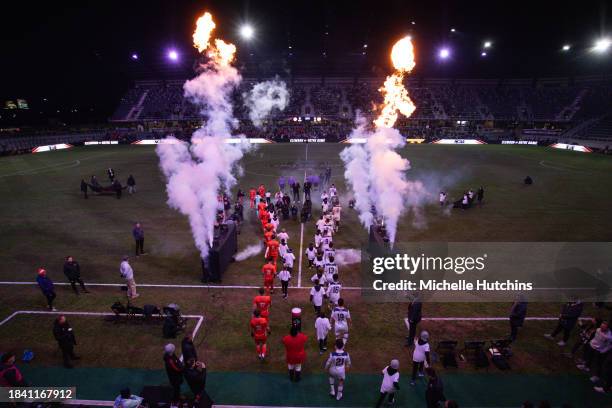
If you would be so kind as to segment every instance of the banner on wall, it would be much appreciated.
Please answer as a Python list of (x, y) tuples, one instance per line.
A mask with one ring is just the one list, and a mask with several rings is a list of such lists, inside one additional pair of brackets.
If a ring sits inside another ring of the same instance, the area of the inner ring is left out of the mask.
[(437, 144), (450, 144), (469, 145), (474, 145), (487, 144), (483, 141), (478, 139), (439, 139), (435, 141), (432, 143)]
[(591, 151), (593, 150), (588, 147), (581, 145), (577, 145), (561, 143), (556, 143), (549, 146), (556, 149), (558, 149), (569, 150), (588, 153), (593, 152)]
[(36, 147), (32, 149), (32, 153), (37, 153), (51, 151), (59, 150), (68, 149), (73, 147), (74, 146), (69, 144), (63, 143), (60, 144), (46, 145)]

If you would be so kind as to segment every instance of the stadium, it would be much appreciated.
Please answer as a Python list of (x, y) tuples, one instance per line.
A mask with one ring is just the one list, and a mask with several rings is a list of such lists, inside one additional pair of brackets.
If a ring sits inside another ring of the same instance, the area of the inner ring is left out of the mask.
[[(600, 407), (612, 407), (612, 293), (612, 161), (612, 33), (604, 2), (580, 5), (538, 4), (526, 16), (520, 6), (437, 2), (427, 7), (410, 2), (332, 4), (224, 2), (112, 3), (69, 7), (20, 5), (5, 16), (8, 31), (23, 29), (23, 38), (3, 38), (4, 48), (14, 67), (3, 66), (0, 119), (0, 402), (13, 406), (218, 407)], [(545, 22), (551, 6), (558, 11), (556, 22)]]

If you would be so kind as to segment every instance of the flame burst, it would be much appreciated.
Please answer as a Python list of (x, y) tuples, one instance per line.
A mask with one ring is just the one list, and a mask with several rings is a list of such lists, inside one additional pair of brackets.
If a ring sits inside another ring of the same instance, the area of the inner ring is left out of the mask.
[(391, 60), (396, 71), (391, 75), (386, 78), (383, 86), (379, 90), (384, 96), (381, 113), (373, 123), (378, 127), (383, 127), (392, 128), (398, 117), (398, 111), (407, 117), (411, 116), (416, 108), (403, 84), (404, 76), (412, 70), (415, 66), (414, 53), (414, 48), (410, 37), (405, 37), (397, 42), (393, 47), (391, 53)]
[(214, 39), (214, 46), (211, 40), (212, 31), (217, 27), (210, 13), (207, 12), (199, 18), (198, 18), (193, 36), (194, 47), (197, 48), (200, 53), (207, 52), (206, 55), (215, 63), (220, 66), (227, 66), (233, 61), (236, 50), (235, 44), (227, 43), (220, 39)]

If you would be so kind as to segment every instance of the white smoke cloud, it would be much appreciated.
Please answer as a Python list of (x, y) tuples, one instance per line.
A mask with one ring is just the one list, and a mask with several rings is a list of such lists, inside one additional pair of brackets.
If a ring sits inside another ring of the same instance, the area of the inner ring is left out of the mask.
[(353, 144), (342, 151), (340, 155), (345, 165), (345, 178), (352, 189), (356, 200), (355, 207), (359, 213), (360, 221), (368, 229), (374, 220), (371, 211), (371, 204), (375, 205), (378, 214), (383, 218), (391, 245), (395, 242), (399, 218), (408, 210), (413, 213), (413, 225), (422, 229), (425, 225), (423, 207), (427, 202), (431, 202), (435, 197), (420, 180), (407, 180), (406, 173), (410, 168), (410, 162), (401, 156), (396, 150), (402, 148), (405, 144), (405, 139), (396, 128), (378, 127), (373, 130), (366, 129), (366, 121), (362, 118), (357, 118), (358, 127), (351, 133), (350, 138), (366, 138), (366, 144)]
[(261, 127), (263, 120), (275, 109), (282, 111), (285, 109), (289, 101), (289, 94), (286, 83), (276, 78), (275, 79), (255, 84), (250, 91), (243, 93), (244, 104), (249, 110), (249, 118), (256, 127)]
[(227, 144), (224, 139), (230, 136), (237, 123), (232, 115), (231, 92), (242, 81), (238, 71), (230, 65), (220, 65), (212, 61), (202, 66), (199, 75), (184, 84), (185, 97), (201, 108), (201, 112), (205, 120), (203, 126), (192, 135), (191, 144), (180, 142), (173, 144), (159, 144), (156, 150), (160, 160), (160, 166), (167, 179), (168, 204), (188, 216), (195, 243), (201, 254), (202, 258), (206, 258), (213, 241), (214, 225), (217, 208), (217, 195), (221, 192), (228, 192), (236, 183), (235, 174), (239, 174), (241, 170), (238, 163), (249, 146), (246, 142), (238, 144)]
[(361, 251), (357, 249), (336, 249), (334, 260), (337, 265), (340, 266), (357, 263), (361, 262)]
[(262, 243), (257, 243), (259, 244), (250, 245), (248, 246), (244, 249), (236, 254), (235, 259), (237, 261), (242, 261), (254, 256), (257, 255), (262, 252), (263, 248)]

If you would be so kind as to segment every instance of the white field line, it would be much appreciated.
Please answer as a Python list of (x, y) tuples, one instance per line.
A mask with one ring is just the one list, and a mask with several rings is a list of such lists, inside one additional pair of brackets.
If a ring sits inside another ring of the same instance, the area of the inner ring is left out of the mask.
[[(298, 278), (297, 287), (301, 289), (302, 271), (303, 249), (304, 224), (305, 223), (301, 223), (300, 234), (300, 247), (299, 251), (298, 274)], [(305, 165), (307, 164), (308, 156), (308, 144), (307, 142), (305, 152)], [(304, 171), (304, 181), (306, 180), (307, 174), (306, 168)]]
[[(41, 311), (21, 310), (13, 313), (6, 318), (0, 322), (0, 326), (4, 325), (13, 318), (19, 315), (66, 315), (89, 316), (115, 316), (115, 313), (107, 312), (82, 312), (60, 311)], [(181, 315), (186, 318), (198, 319), (195, 327), (192, 333), (192, 337), (195, 339), (202, 324), (204, 319), (204, 315)], [(140, 314), (135, 314), (135, 316), (143, 316)]]

